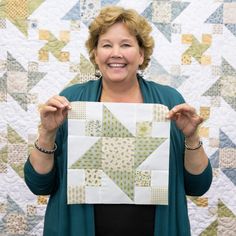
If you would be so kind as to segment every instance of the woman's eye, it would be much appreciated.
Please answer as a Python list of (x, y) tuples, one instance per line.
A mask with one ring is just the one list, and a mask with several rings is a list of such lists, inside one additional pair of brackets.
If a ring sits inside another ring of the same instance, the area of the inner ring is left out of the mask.
[(122, 47), (130, 47), (132, 45), (128, 44), (123, 44)]
[(103, 47), (106, 48), (110, 47), (112, 46), (108, 44), (104, 44)]

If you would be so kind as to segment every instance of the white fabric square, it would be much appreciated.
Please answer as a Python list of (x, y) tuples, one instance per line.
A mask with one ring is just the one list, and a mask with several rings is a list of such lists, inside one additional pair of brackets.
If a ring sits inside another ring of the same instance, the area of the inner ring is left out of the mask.
[(170, 129), (169, 125), (170, 127), (170, 123), (164, 122), (153, 122), (152, 125), (152, 136), (155, 137), (165, 137), (169, 136)]
[(153, 170), (151, 173), (151, 186), (154, 187), (159, 187), (168, 186), (169, 177), (169, 173), (166, 171), (159, 171)]
[(76, 135), (80, 134), (80, 136), (85, 136), (85, 122), (84, 120), (70, 119), (70, 123), (68, 125), (68, 133), (70, 133), (70, 135)]
[(75, 170), (70, 170), (70, 172), (68, 174), (68, 178), (67, 180), (69, 184), (70, 182), (70, 186), (76, 187), (74, 186), (80, 186), (84, 185), (85, 181), (85, 172), (84, 170), (74, 169)]

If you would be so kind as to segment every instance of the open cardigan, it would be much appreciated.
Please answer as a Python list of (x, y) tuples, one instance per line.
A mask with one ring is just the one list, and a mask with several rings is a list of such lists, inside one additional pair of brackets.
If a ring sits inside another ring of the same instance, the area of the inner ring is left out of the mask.
[[(58, 130), (56, 140), (58, 148), (55, 154), (55, 161), (54, 168), (48, 174), (38, 174), (33, 168), (29, 160), (25, 163), (24, 170), (26, 184), (35, 195), (50, 195), (46, 211), (44, 225), (44, 236), (95, 236), (94, 212), (93, 205), (87, 204), (81, 204), (67, 205), (67, 121), (65, 121)], [(171, 122), (170, 147), (169, 176), (169, 205), (157, 205), (155, 216), (155, 236), (190, 236), (190, 225), (188, 216), (186, 195), (199, 196), (203, 194), (209, 189), (212, 179), (212, 169), (209, 161), (207, 167), (200, 175), (193, 175), (187, 172), (184, 167), (184, 137), (182, 133), (176, 126), (174, 122)], [(176, 105), (185, 102), (181, 95), (174, 89), (168, 86), (164, 86), (138, 77), (144, 103), (155, 103), (164, 104), (170, 109)], [(60, 95), (65, 96), (70, 101), (99, 101), (102, 88), (102, 84), (101, 79), (93, 81), (90, 81), (83, 84), (77, 84), (63, 90)]]

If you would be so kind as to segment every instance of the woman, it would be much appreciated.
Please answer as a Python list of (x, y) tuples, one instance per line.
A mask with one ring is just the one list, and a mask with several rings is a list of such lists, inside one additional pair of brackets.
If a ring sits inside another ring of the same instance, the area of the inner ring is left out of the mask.
[[(101, 72), (101, 76), (98, 80), (72, 86), (66, 89), (60, 94), (49, 99), (40, 109), (41, 124), (39, 130), (39, 137), (25, 165), (25, 180), (32, 192), (39, 195), (51, 195), (46, 211), (44, 232), (45, 236), (61, 235), (82, 236), (103, 235), (114, 236), (118, 235), (127, 236), (134, 235), (139, 236), (167, 236), (178, 235), (183, 236), (190, 235), (190, 228), (187, 210), (186, 195), (198, 196), (204, 194), (210, 186), (212, 179), (212, 170), (208, 159), (205, 153), (197, 131), (198, 126), (202, 123), (203, 119), (197, 115), (194, 108), (185, 103), (181, 95), (173, 88), (146, 81), (138, 74), (138, 70), (142, 70), (147, 67), (155, 44), (150, 34), (151, 28), (147, 21), (132, 10), (127, 10), (114, 6), (102, 9), (100, 13), (91, 24), (89, 29), (90, 35), (86, 44), (90, 57), (96, 68)], [(66, 119), (67, 113), (71, 108), (70, 101), (132, 102), (137, 103), (159, 103), (168, 106), (170, 110), (168, 118), (172, 120), (171, 127), (169, 193), (169, 206), (111, 205), (78, 205), (67, 205), (66, 194), (67, 174), (67, 124)]]

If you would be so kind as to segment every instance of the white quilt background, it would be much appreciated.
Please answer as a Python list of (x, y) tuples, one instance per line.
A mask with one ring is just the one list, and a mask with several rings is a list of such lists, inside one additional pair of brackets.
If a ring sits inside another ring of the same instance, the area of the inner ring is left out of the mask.
[(51, 96), (58, 93), (65, 87), (74, 83), (80, 83), (93, 78), (94, 70), (88, 59), (88, 55), (84, 46), (88, 33), (88, 24), (101, 7), (110, 4), (122, 6), (135, 9), (149, 20), (153, 27), (153, 35), (156, 45), (150, 66), (144, 74), (147, 79), (170, 85), (178, 89), (189, 103), (195, 106), (201, 115), (206, 119), (200, 130), (206, 151), (214, 168), (214, 180), (210, 189), (204, 196), (197, 198), (188, 198), (192, 235), (236, 235), (236, 114), (236, 0), (188, 0), (184, 1), (160, 0), (72, 0), (68, 1), (62, 0), (1, 0), (0, 5), (0, 159), (0, 235), (42, 235), (44, 213), (47, 202), (47, 197), (33, 195), (26, 186), (23, 179), (23, 165), (28, 155), (28, 151), (31, 147), (37, 135), (37, 127), (39, 121), (37, 107)]

